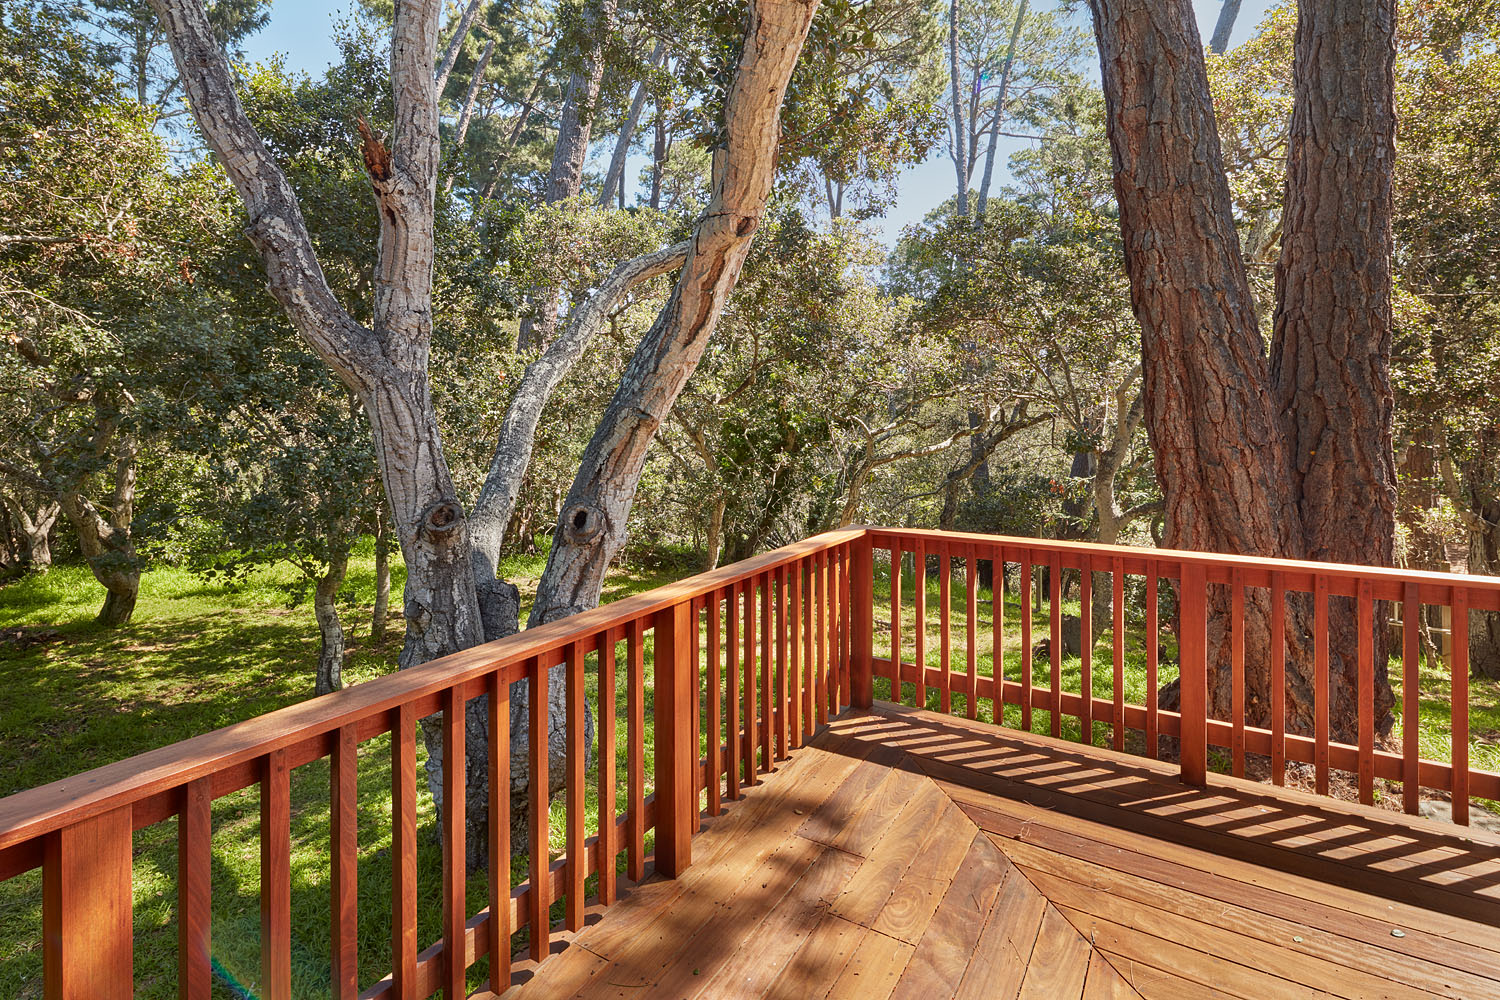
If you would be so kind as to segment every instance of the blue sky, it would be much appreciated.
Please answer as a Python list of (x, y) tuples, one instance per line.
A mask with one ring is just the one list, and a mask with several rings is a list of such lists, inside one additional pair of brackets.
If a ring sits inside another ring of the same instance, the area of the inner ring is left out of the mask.
[[(334, 17), (350, 6), (348, 0), (276, 0), (268, 28), (245, 45), (251, 60), (266, 60), (278, 53), (284, 56), (289, 69), (300, 69), (318, 77), (337, 55), (331, 40)], [(924, 163), (905, 169), (898, 180), (896, 203), (877, 225), (884, 242), (891, 244), (904, 226), (918, 221), (953, 194), (954, 176), (952, 164), (945, 152), (937, 151)], [(1270, 0), (1244, 0), (1230, 43), (1237, 44), (1248, 38), (1271, 5)], [(1206, 39), (1211, 32), (1220, 8), (1219, 0), (1193, 0), (1202, 36)], [(1007, 155), (1025, 144), (1024, 140), (1001, 140), (1001, 150)], [(633, 163), (630, 175), (634, 175), (636, 167)], [(1086, 17), (1086, 11), (1075, 16)]]

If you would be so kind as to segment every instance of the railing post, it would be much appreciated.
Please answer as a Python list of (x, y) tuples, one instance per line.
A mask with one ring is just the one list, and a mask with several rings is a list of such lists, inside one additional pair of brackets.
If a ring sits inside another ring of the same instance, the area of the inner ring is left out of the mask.
[(692, 744), (693, 714), (692, 668), (697, 649), (695, 628), (688, 601), (656, 613), (654, 624), (654, 694), (656, 818), (656, 868), (663, 876), (675, 878), (689, 867), (691, 860), (691, 840), (697, 809), (697, 788), (692, 776), (698, 749)]
[(1186, 784), (1201, 786), (1206, 784), (1207, 743), (1207, 587), (1205, 570), (1201, 564), (1185, 563), (1181, 566), (1179, 599), (1181, 633), (1179, 638), (1180, 688), (1180, 753), (1181, 781)]
[(869, 534), (864, 532), (850, 546), (850, 626), (851, 630), (850, 703), (853, 708), (870, 709), (873, 702), (873, 568), (872, 545)]
[(43, 871), (44, 989), (47, 1000), (123, 1000), (133, 995), (132, 866), (132, 809), (127, 806), (66, 826), (45, 838)]

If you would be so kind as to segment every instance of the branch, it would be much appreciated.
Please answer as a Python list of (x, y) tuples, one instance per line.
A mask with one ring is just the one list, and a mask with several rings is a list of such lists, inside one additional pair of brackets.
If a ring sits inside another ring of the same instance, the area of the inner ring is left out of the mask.
[(228, 63), (212, 31), (201, 0), (149, 0), (163, 25), (197, 122), (245, 204), (249, 218), (247, 235), (261, 256), (271, 292), (307, 342), (327, 361), (351, 388), (362, 389), (375, 356), (369, 336), (337, 302), (320, 267), (293, 189), (251, 124), (237, 96)]
[(510, 521), (531, 457), (540, 416), (553, 391), (578, 360), (615, 305), (635, 285), (683, 266), (691, 245), (686, 241), (621, 263), (573, 313), (567, 328), (524, 372), (502, 424), (484, 485), (470, 520), (474, 546), (475, 571), (483, 580), (493, 579), (506, 526)]

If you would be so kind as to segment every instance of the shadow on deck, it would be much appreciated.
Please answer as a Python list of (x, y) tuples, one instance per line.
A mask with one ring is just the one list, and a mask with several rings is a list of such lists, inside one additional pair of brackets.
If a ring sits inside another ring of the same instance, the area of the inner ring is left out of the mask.
[(1345, 997), (1500, 998), (1500, 837), (1240, 780), (1212, 775), (1206, 790), (1184, 787), (1173, 765), (880, 703), (874, 713), (847, 712), (704, 827), (692, 844), (693, 865), (677, 881), (649, 877), (576, 934), (557, 934), (552, 956), (540, 965), (518, 959), (507, 999), (515, 997), (922, 997)]

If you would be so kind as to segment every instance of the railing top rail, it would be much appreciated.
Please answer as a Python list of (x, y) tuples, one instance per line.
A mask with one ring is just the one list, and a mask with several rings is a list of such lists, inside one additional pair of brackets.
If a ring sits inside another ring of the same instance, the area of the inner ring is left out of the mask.
[(1474, 591), (1500, 594), (1500, 577), (1411, 570), (1396, 568), (1282, 559), (1240, 555), (1114, 545), (1096, 543), (927, 529), (862, 526), (863, 530), (879, 539), (937, 539), (992, 548), (996, 546), (1023, 548), (1038, 551), (1097, 555), (1102, 551), (1121, 558), (1149, 560), (1160, 563), (1183, 563), (1261, 571), (1281, 571), (1291, 574), (1319, 575), (1332, 578), (1414, 583), (1445, 587), (1462, 587)]
[(182, 786), (195, 780), (390, 711), (405, 704), (481, 678), (499, 669), (513, 669), (518, 680), (526, 660), (557, 650), (582, 635), (596, 635), (804, 557), (855, 540), (867, 532), (862, 526), (829, 531), (757, 556), (638, 594), (336, 692), (0, 799), (0, 851), (21, 844), (73, 823)]

